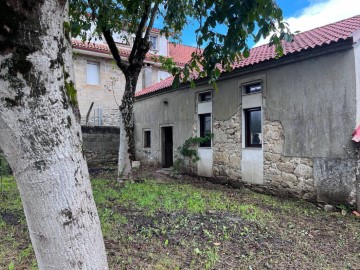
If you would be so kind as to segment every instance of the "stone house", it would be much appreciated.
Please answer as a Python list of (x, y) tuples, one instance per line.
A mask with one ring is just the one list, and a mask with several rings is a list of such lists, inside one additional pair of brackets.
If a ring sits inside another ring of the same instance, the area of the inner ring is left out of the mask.
[[(125, 78), (121, 71), (114, 63), (109, 49), (105, 41), (83, 42), (80, 40), (72, 39), (75, 76), (75, 83), (81, 117), (81, 122), (83, 125), (102, 126), (119, 126), (119, 115), (118, 104), (120, 104), (125, 86)], [(151, 49), (147, 55), (145, 61), (144, 66), (140, 75), (137, 87), (137, 92), (164, 79), (170, 77), (169, 73), (161, 69), (161, 64), (154, 61), (154, 57), (161, 55), (175, 58), (180, 60), (187, 59), (186, 57), (179, 58), (180, 55), (184, 56), (184, 51), (194, 50), (194, 48), (181, 45), (173, 46), (165, 37), (161, 36), (159, 29), (153, 29), (150, 36), (152, 44)], [(128, 57), (131, 51), (131, 37), (124, 38), (126, 34), (122, 33), (114, 36), (114, 39), (124, 60)], [(184, 64), (179, 60), (178, 65), (180, 66)]]
[(223, 72), (218, 81), (219, 92), (207, 84), (207, 80), (198, 80), (195, 89), (190, 88), (189, 84), (184, 84), (176, 89), (172, 89), (172, 76), (137, 93), (134, 109), (136, 152), (137, 158), (145, 163), (150, 163), (165, 167), (172, 166), (177, 155), (177, 150), (189, 137), (202, 136), (211, 132), (214, 136), (210, 142), (198, 146), (199, 161), (188, 168), (195, 174), (237, 184), (245, 184), (268, 193), (287, 195), (313, 201), (354, 204), (356, 199), (356, 168), (358, 160), (355, 143), (351, 141), (353, 129), (360, 123), (360, 15), (351, 18), (298, 34), (292, 43), (283, 43), (284, 56), (276, 58), (273, 47), (266, 45), (253, 48), (249, 57), (235, 64), (235, 69), (231, 72)]

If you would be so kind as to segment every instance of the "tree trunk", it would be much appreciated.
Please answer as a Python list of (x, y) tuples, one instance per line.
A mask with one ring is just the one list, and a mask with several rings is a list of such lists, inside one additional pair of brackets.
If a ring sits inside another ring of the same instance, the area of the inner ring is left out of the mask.
[(133, 111), (134, 97), (137, 83), (140, 71), (137, 70), (131, 74), (125, 75), (126, 81), (125, 91), (122, 99), (122, 103), (120, 107), (120, 139), (119, 152), (118, 175), (118, 179), (126, 179), (131, 177), (131, 162), (135, 160), (135, 151), (134, 134), (133, 115)]
[(37, 260), (39, 269), (108, 269), (105, 249), (98, 216), (92, 193), (87, 166), (82, 153), (81, 129), (74, 114), (77, 108), (76, 95), (72, 80), (72, 58), (69, 33), (69, 25), (67, 21), (67, 5), (65, 0), (29, 1), (10, 0), (0, 2), (0, 145), (13, 171), (22, 201), (32, 243)]
[(360, 214), (360, 176), (359, 172), (356, 176), (356, 183), (355, 181), (356, 187), (356, 198), (357, 206), (357, 210)]
[(357, 160), (356, 177), (355, 185), (356, 201), (356, 207), (358, 212), (360, 213), (360, 147), (358, 142), (357, 144)]

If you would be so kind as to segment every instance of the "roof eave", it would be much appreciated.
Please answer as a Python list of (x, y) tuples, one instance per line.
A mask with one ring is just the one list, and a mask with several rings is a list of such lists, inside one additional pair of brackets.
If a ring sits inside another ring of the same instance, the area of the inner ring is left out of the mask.
[[(113, 59), (113, 58), (110, 52), (107, 52), (94, 49), (79, 48), (73, 46), (73, 52), (84, 55), (98, 57), (109, 59)], [(145, 59), (144, 62), (145, 63), (153, 65), (159, 67), (161, 67), (161, 63), (149, 60), (150, 59)], [(120, 54), (122, 61), (123, 59), (126, 63), (128, 61), (128, 57), (121, 55)]]
[[(222, 73), (218, 81), (220, 81), (241, 75), (247, 75), (245, 74), (261, 71), (279, 66), (293, 63), (299, 61), (332, 53), (348, 49), (352, 49), (353, 41), (353, 37), (348, 37), (350, 38), (340, 40), (336, 42), (332, 42), (321, 46), (316, 46), (313, 48), (304, 49), (298, 52), (293, 53), (285, 55), (277, 59), (271, 59), (267, 60), (251, 65), (245, 67), (241, 67), (237, 68), (230, 72), (226, 72)], [(139, 96), (135, 97), (135, 100), (140, 100), (149, 98), (153, 96), (159, 95), (182, 89), (189, 88), (191, 83), (181, 84), (178, 88), (172, 89), (171, 90), (172, 86), (168, 87), (152, 92)], [(203, 78), (196, 81), (196, 85), (202, 85), (208, 82), (208, 78)]]

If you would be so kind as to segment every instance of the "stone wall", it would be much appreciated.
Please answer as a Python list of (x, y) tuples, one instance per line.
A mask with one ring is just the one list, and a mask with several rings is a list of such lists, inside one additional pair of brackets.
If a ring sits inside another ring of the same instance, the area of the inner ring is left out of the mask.
[[(74, 54), (75, 86), (77, 90), (77, 95), (81, 117), (81, 124), (85, 126), (86, 116), (93, 101), (94, 103), (89, 117), (89, 121), (87, 125), (100, 126), (118, 126), (119, 124), (118, 108), (121, 101), (125, 85), (125, 77), (117, 67), (113, 65), (113, 60), (110, 58), (86, 55), (78, 52)], [(87, 61), (95, 62), (99, 64), (100, 74), (100, 81), (98, 85), (93, 85), (87, 84)], [(138, 90), (141, 90), (142, 78), (140, 75)]]
[(117, 165), (118, 160), (119, 138), (119, 128), (113, 127), (98, 127), (82, 126), (83, 144), (83, 148), (90, 171), (91, 170), (101, 169), (113, 167)]
[[(246, 185), (263, 192), (270, 193), (278, 195), (295, 197), (307, 200), (316, 200), (317, 196), (313, 174), (314, 161), (310, 158), (288, 157), (282, 155), (285, 138), (283, 128), (280, 122), (276, 121), (265, 121), (263, 126), (264, 142), (264, 185), (256, 185), (246, 184)], [(237, 113), (226, 121), (220, 121), (214, 120), (213, 131), (214, 135), (213, 152), (213, 171), (216, 178), (223, 180), (230, 180), (235, 183), (241, 181), (241, 151), (242, 147), (241, 142), (241, 120), (240, 113)]]
[[(118, 127), (120, 123), (120, 112), (118, 108), (101, 108), (101, 112), (102, 116), (101, 115), (101, 119), (99, 122), (99, 113), (96, 108), (92, 110), (92, 112), (89, 117), (87, 125), (90, 126), (99, 126), (100, 123), (102, 127), (103, 126), (114, 126)], [(81, 119), (81, 123), (82, 125), (86, 125), (86, 117), (82, 117)]]
[[(92, 55), (87, 55), (85, 51), (79, 51), (77, 50), (74, 56), (75, 86), (77, 90), (77, 95), (81, 117), (81, 124), (85, 126), (86, 116), (92, 103), (94, 103), (91, 113), (90, 113), (87, 125), (98, 126), (119, 126), (119, 108), (125, 88), (125, 78), (122, 72), (114, 65), (113, 60), (106, 55), (104, 57)], [(160, 71), (159, 67), (150, 66), (146, 66), (141, 72), (139, 76), (136, 88), (136, 92), (140, 91), (145, 87), (144, 80), (150, 85), (159, 82), (158, 75)], [(99, 64), (100, 72), (100, 80), (99, 85), (93, 85), (87, 84), (87, 61), (95, 62)]]
[(302, 198), (308, 200), (316, 200), (316, 190), (314, 185), (313, 168), (314, 164), (313, 160), (309, 158), (287, 157), (282, 155), (283, 151), (284, 141), (285, 140), (283, 128), (280, 122), (276, 121), (265, 121), (263, 126), (264, 142), (264, 183), (270, 192), (295, 197)]
[(214, 119), (213, 128), (214, 137), (213, 142), (213, 173), (216, 178), (223, 179), (237, 180), (237, 179), (241, 178), (241, 170), (240, 166), (241, 160), (241, 120), (240, 113), (238, 112), (229, 119), (224, 121), (219, 121)]

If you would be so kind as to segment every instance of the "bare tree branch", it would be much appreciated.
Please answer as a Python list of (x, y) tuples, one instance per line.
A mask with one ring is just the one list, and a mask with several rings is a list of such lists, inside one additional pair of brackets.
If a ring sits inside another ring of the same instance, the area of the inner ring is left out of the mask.
[(107, 43), (111, 53), (117, 65), (122, 71), (125, 74), (127, 74), (128, 66), (127, 64), (123, 63), (123, 60), (122, 62), (121, 57), (117, 47), (113, 38), (111, 34), (111, 31), (104, 28), (103, 28), (102, 32)]
[[(103, 19), (103, 14), (107, 14), (105, 13), (109, 11), (105, 5), (103, 5), (99, 8), (98, 15), (98, 20), (100, 20), (102, 24), (101, 31), (107, 43), (111, 53), (115, 61), (117, 66), (121, 69), (124, 74), (127, 74), (128, 70), (128, 65), (124, 63), (121, 59), (121, 57), (118, 49), (112, 36), (112, 34), (108, 27), (107, 22), (107, 21)], [(94, 4), (92, 1), (89, 1), (90, 6)], [(92, 7), (93, 11), (94, 13), (94, 9)]]
[(145, 10), (143, 14), (139, 25), (137, 31), (132, 50), (129, 57), (129, 61), (130, 65), (132, 64), (134, 57), (139, 47), (139, 44), (142, 38), (142, 34), (147, 21), (151, 10), (151, 4), (148, 0), (147, 3), (145, 5)]
[(153, 27), (154, 21), (156, 17), (156, 14), (158, 10), (159, 4), (159, 2), (157, 2), (154, 6), (151, 12), (151, 14), (150, 21), (145, 34), (144, 39), (147, 40), (148, 40), (150, 33)]

